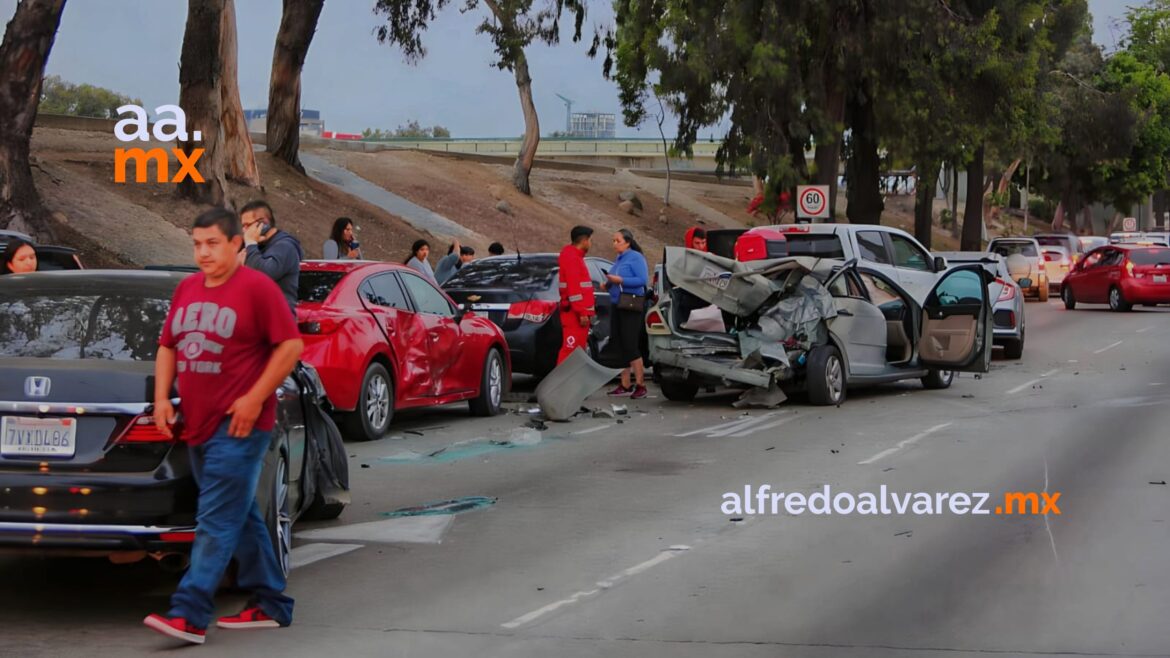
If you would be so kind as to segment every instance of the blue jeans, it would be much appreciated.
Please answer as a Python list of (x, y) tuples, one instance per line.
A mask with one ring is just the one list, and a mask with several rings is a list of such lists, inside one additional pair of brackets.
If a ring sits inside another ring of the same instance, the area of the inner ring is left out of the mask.
[(182, 617), (196, 627), (207, 628), (214, 610), (214, 594), (232, 557), (236, 558), (238, 565), (238, 586), (252, 592), (254, 603), (284, 627), (291, 623), (294, 600), (283, 594), (286, 583), (255, 495), (263, 460), (270, 443), (270, 432), (254, 430), (246, 439), (228, 436), (228, 421), (224, 421), (207, 443), (189, 447), (191, 469), (199, 488), (197, 523), (190, 565), (171, 601), (170, 617)]

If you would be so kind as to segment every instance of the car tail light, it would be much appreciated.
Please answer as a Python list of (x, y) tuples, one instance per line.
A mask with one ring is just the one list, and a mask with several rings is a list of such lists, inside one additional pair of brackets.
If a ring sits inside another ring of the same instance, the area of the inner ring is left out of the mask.
[(508, 315), (508, 320), (521, 320), (539, 324), (548, 320), (552, 315), (556, 309), (558, 304), (556, 301), (544, 300), (528, 300), (530, 301), (512, 303), (509, 308)]
[(1123, 269), (1125, 274), (1129, 276), (1133, 276), (1134, 272), (1134, 262), (1127, 260), (1125, 264)]
[(314, 317), (298, 323), (298, 329), (302, 334), (313, 335), (325, 335), (334, 333), (345, 323), (347, 319), (343, 317)]
[(1014, 298), (1016, 294), (1014, 287), (1001, 279), (996, 281), (1004, 285), (997, 300), (998, 301), (1008, 301)]
[(805, 225), (796, 225), (794, 226), (785, 226), (780, 228), (781, 232), (788, 233), (806, 233), (810, 232), (810, 228)]
[(1060, 261), (1061, 259), (1060, 255), (1055, 253), (1049, 252), (1044, 252), (1044, 258), (1045, 262), (1053, 262)]
[(655, 307), (648, 312), (645, 319), (646, 326), (648, 334), (661, 335), (670, 333), (669, 329), (666, 324), (662, 313), (660, 309)]
[(154, 443), (169, 442), (174, 440), (157, 430), (153, 416), (141, 415), (136, 417), (118, 440), (119, 443)]

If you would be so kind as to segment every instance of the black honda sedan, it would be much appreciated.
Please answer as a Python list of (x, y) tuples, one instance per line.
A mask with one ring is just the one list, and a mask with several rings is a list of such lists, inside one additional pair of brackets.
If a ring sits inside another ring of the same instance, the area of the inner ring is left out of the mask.
[[(485, 315), (503, 330), (509, 348), (513, 372), (544, 376), (554, 368), (562, 340), (562, 334), (559, 316), (558, 255), (550, 253), (534, 253), (492, 257), (474, 261), (464, 266), (442, 285), (446, 293), (459, 304), (467, 304), (472, 310)], [(594, 288), (598, 320), (590, 335), (590, 350), (595, 356), (605, 347), (609, 336), (611, 301), (603, 286), (606, 274), (613, 264), (603, 258), (587, 257), (586, 262)]]
[[(187, 275), (173, 272), (87, 270), (0, 276), (0, 550), (102, 556), (121, 563), (152, 557), (174, 570), (184, 568), (194, 536), (197, 490), (189, 468), (186, 446), (157, 432), (152, 418), (153, 372), (157, 343), (175, 287)], [(336, 517), (344, 506), (345, 495), (331, 489), (322, 474), (345, 480), (344, 462), (329, 455), (328, 432), (320, 431), (314, 406), (323, 390), (314, 370), (301, 368), (278, 390), (278, 421), (260, 479), (258, 496), (282, 564), (288, 569), (292, 522), (307, 511), (322, 517)]]

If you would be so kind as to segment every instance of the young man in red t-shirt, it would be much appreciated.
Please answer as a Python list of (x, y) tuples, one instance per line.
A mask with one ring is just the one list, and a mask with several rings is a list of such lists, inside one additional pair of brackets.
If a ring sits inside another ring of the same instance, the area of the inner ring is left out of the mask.
[[(159, 430), (169, 436), (178, 428), (179, 438), (188, 444), (191, 469), (199, 488), (196, 532), (189, 567), (171, 601), (171, 609), (166, 616), (152, 614), (143, 621), (150, 628), (187, 642), (202, 644), (214, 609), (213, 595), (233, 554), (239, 564), (238, 585), (254, 595), (242, 614), (218, 619), (219, 628), (259, 628), (289, 625), (294, 601), (283, 593), (286, 582), (254, 494), (275, 422), (275, 392), (295, 366), (304, 346), (279, 288), (268, 276), (239, 264), (237, 255), (243, 239), (240, 219), (231, 210), (217, 209), (200, 214), (193, 227), (194, 258), (201, 272), (184, 279), (176, 289), (160, 341), (156, 360), (154, 418)], [(176, 426), (176, 411), (169, 398), (177, 374), (183, 421)]]

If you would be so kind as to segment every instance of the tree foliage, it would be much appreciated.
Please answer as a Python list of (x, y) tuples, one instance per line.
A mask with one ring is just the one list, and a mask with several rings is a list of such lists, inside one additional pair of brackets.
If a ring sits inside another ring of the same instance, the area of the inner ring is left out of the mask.
[(449, 139), (451, 135), (450, 130), (440, 125), (435, 125), (431, 127), (424, 127), (417, 120), (411, 119), (405, 126), (399, 125), (395, 130), (389, 130), (365, 128), (362, 133), (364, 139), (373, 141), (395, 139)]
[(73, 84), (56, 75), (51, 75), (44, 78), (38, 111), (47, 114), (52, 114), (112, 119), (118, 117), (117, 108), (127, 104), (142, 105), (141, 99), (135, 98), (107, 89), (88, 84)]

